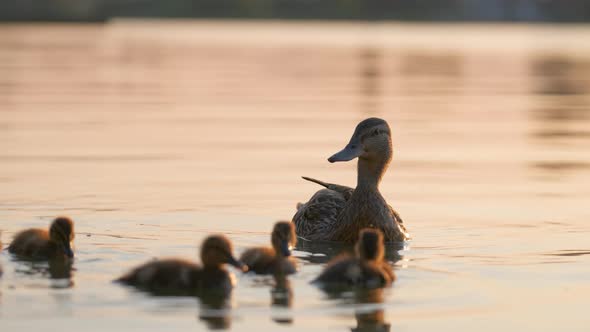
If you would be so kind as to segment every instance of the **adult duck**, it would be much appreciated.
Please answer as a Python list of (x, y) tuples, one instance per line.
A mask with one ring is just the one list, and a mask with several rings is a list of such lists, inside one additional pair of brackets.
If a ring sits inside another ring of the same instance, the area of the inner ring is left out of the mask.
[(364, 228), (375, 228), (381, 230), (386, 242), (399, 242), (410, 238), (399, 215), (387, 203), (379, 191), (379, 184), (391, 161), (393, 152), (390, 127), (384, 119), (374, 118), (368, 118), (358, 124), (349, 142), (344, 149), (330, 157), (328, 161), (332, 163), (346, 161), (358, 158), (357, 175), (357, 185), (354, 189), (349, 187), (327, 183), (306, 177), (302, 178), (327, 187), (315, 193), (307, 203), (298, 203), (297, 211), (292, 220), (296, 227), (296, 232), (298, 236), (306, 240), (315, 241), (335, 241), (349, 243), (355, 243), (358, 238), (359, 231)]
[(229, 294), (234, 285), (233, 275), (225, 269), (224, 264), (230, 264), (240, 269), (247, 268), (233, 257), (232, 245), (229, 239), (222, 235), (212, 235), (205, 239), (201, 248), (201, 256), (202, 266), (192, 262), (181, 259), (172, 258), (151, 261), (137, 267), (115, 281), (160, 295), (202, 295), (212, 293)]

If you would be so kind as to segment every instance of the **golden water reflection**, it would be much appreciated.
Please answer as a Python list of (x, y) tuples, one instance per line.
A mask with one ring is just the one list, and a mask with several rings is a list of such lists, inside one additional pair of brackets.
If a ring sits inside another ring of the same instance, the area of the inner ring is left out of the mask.
[(375, 290), (359, 291), (355, 293), (355, 300), (360, 308), (355, 311), (355, 318), (357, 323), (356, 327), (351, 328), (351, 332), (387, 332), (391, 330), (391, 324), (385, 321), (384, 310), (382, 306), (384, 299), (383, 289), (373, 289)]
[(232, 320), (231, 313), (231, 293), (227, 296), (220, 296), (216, 295), (210, 296), (200, 296), (199, 316), (199, 320), (203, 321), (210, 330), (230, 329)]
[(275, 309), (271, 314), (272, 320), (277, 323), (282, 324), (293, 324), (293, 316), (289, 309), (292, 307), (294, 294), (290, 281), (287, 276), (281, 275), (276, 275), (273, 277), (274, 281), (274, 285), (271, 290), (271, 307)]
[[(172, 21), (115, 21), (100, 25), (3, 24), (0, 30), (0, 225), (4, 244), (20, 229), (65, 213), (75, 218), (78, 232), (75, 270), (50, 269), (26, 275), (27, 264), (11, 260), (6, 251), (1, 253), (2, 328), (22, 331), (23, 317), (34, 315), (33, 328), (115, 328), (124, 323), (139, 330), (206, 327), (274, 331), (282, 320), (281, 328), (306, 331), (348, 330), (356, 316), (358, 328), (388, 329), (389, 324), (416, 331), (449, 331), (479, 329), (483, 320), (489, 330), (582, 329), (586, 326), (585, 299), (589, 298), (588, 209), (590, 174), (590, 119), (589, 30), (586, 26), (454, 25), (321, 23)], [(353, 126), (368, 115), (386, 118), (392, 129), (394, 160), (380, 187), (385, 198), (402, 216), (414, 240), (387, 256), (396, 269), (395, 294), (349, 307), (326, 298), (308, 283), (339, 250), (333, 247), (319, 252), (303, 243), (294, 251), (301, 264), (299, 273), (269, 293), (269, 287), (252, 287), (249, 276), (240, 276), (229, 309), (218, 303), (198, 309), (179, 300), (130, 295), (128, 291), (112, 285), (112, 279), (145, 259), (169, 255), (194, 259), (194, 246), (209, 233), (226, 233), (233, 241), (238, 253), (253, 245), (267, 245), (272, 222), (292, 217), (297, 202), (306, 201), (319, 187), (301, 180), (302, 175), (353, 187), (356, 177), (354, 163), (330, 164), (325, 160), (348, 139)], [(76, 287), (53, 290), (51, 274), (76, 281)], [(153, 310), (171, 302), (179, 306), (170, 311)]]

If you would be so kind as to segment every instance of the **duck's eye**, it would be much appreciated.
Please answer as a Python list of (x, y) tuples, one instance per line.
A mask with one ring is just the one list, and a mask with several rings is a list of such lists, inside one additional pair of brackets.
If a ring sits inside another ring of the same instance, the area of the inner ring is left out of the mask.
[(376, 136), (380, 134), (380, 133), (379, 129), (374, 130), (371, 134), (371, 136)]

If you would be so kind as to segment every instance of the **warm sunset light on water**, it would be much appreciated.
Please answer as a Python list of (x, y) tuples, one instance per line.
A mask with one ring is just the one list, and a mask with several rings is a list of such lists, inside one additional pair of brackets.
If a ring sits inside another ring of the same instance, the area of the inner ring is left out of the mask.
[[(67, 215), (76, 221), (75, 258), (70, 284), (51, 278), (50, 267), (17, 261), (5, 250), (0, 255), (0, 327), (4, 330), (43, 328), (84, 331), (231, 328), (235, 330), (275, 331), (279, 324), (294, 331), (343, 331), (370, 326), (374, 330), (450, 331), (545, 330), (585, 331), (590, 324), (586, 312), (589, 265), (590, 128), (590, 28), (581, 25), (563, 26), (326, 23), (116, 20), (102, 25), (3, 24), (0, 28), (0, 236), (5, 248), (17, 231), (30, 227), (47, 228), (54, 216)], [(197, 261), (201, 242), (211, 233), (222, 233), (232, 240), (236, 256), (255, 245), (268, 245), (274, 221), (292, 219), (298, 202), (305, 202), (321, 187), (300, 178), (304, 176), (355, 187), (357, 162), (330, 164), (326, 159), (346, 146), (358, 122), (369, 117), (385, 118), (391, 128), (394, 158), (379, 189), (400, 214), (413, 238), (397, 253), (392, 249), (386, 256), (398, 276), (392, 287), (365, 294), (333, 299), (308, 283), (320, 273), (328, 257), (296, 247), (291, 254), (299, 260), (299, 273), (275, 285), (271, 279), (235, 272), (237, 284), (228, 307), (210, 309), (193, 298), (157, 298), (111, 283), (129, 269), (152, 258), (173, 256)]]

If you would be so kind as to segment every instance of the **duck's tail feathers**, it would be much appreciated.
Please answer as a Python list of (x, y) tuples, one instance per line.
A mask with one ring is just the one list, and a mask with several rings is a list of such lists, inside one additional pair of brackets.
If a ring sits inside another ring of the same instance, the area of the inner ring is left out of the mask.
[(313, 182), (322, 186), (326, 188), (337, 192), (341, 194), (342, 194), (345, 199), (346, 200), (350, 199), (351, 196), (354, 191), (354, 189), (349, 187), (330, 183), (328, 183), (315, 179), (303, 176), (302, 177), (302, 178), (308, 181)]
[(304, 176), (302, 176), (302, 178), (308, 181), (318, 184), (327, 188), (330, 188), (331, 184), (327, 183), (324, 182), (319, 180)]

